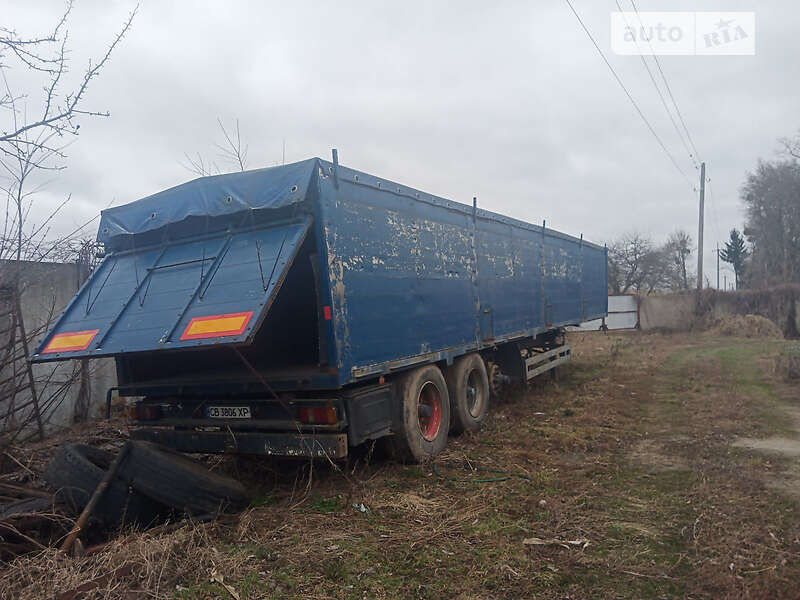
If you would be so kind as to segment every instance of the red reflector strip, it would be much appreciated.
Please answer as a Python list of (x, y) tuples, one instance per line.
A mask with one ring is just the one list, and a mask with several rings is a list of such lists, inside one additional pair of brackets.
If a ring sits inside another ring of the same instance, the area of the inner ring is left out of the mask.
[(325, 320), (330, 321), (332, 318), (332, 314), (331, 307), (327, 305), (323, 306), (323, 311)]
[(43, 354), (48, 353), (69, 352), (85, 350), (91, 343), (100, 330), (92, 330), (73, 332), (68, 332), (55, 335), (42, 352)]
[(198, 317), (193, 318), (188, 325), (180, 339), (182, 341), (189, 340), (241, 335), (245, 330), (253, 315), (253, 311), (236, 313)]

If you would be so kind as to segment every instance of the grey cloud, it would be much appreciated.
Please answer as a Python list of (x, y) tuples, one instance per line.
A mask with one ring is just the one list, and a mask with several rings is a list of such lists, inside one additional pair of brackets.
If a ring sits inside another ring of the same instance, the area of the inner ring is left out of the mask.
[[(69, 169), (48, 187), (46, 204), (71, 191), (76, 199), (69, 222), (87, 219), (110, 202), (127, 202), (193, 177), (180, 166), (185, 151), (212, 154), (218, 116), (229, 123), (238, 116), (249, 148), (252, 168), (280, 161), (282, 140), (286, 139), (287, 161), (328, 154), (337, 145), (345, 164), (464, 202), (477, 195), (482, 206), (534, 222), (546, 219), (551, 226), (601, 242), (633, 228), (662, 239), (677, 226), (695, 231), (697, 196), (660, 151), (564, 3), (502, 2), (230, 2), (201, 4), (186, 1), (144, 3), (132, 31), (90, 93), (92, 107), (111, 109), (112, 118), (86, 120), (79, 140), (70, 150)], [(796, 22), (796, 2), (776, 1), (757, 5), (758, 44), (756, 57), (663, 57), (662, 63), (713, 181), (707, 224), (707, 270), (714, 266), (711, 247), (742, 219), (737, 192), (747, 170), (776, 150), (776, 139), (800, 128), (797, 106), (800, 78), (791, 73), (800, 44), (789, 23)], [(608, 56), (692, 182), (697, 177), (637, 57), (618, 57), (607, 50)], [(79, 0), (71, 32), (78, 61), (101, 47), (133, 4)], [(574, 2), (603, 48), (608, 49), (610, 2)], [(4, 21), (26, 23), (54, 15), (60, 3), (9, 6), (2, 10)], [(746, 2), (670, 2), (669, 10), (754, 10)], [(641, 1), (640, 10), (660, 10), (665, 6)]]

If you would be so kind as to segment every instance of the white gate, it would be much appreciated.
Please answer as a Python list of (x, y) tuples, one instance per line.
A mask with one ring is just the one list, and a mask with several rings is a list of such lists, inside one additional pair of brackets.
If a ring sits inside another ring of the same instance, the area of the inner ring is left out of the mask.
[(639, 320), (638, 298), (634, 295), (608, 296), (608, 316), (604, 319), (597, 319), (585, 322), (577, 327), (570, 327), (569, 330), (576, 331), (591, 331), (601, 329), (604, 321), (606, 326), (610, 330), (631, 329), (638, 328)]

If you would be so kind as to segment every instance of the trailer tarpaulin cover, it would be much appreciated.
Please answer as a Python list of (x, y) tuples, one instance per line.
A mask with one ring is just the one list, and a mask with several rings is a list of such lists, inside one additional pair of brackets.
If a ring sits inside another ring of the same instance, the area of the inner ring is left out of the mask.
[(191, 217), (208, 218), (231, 216), (264, 209), (276, 209), (300, 202), (305, 198), (318, 159), (310, 159), (296, 163), (270, 168), (199, 178), (128, 204), (102, 211), (97, 240), (106, 243), (117, 237), (149, 232), (183, 221)]
[(250, 343), (264, 318), (311, 224), (311, 216), (279, 225), (223, 232), (216, 235), (182, 239), (165, 244), (109, 255), (95, 271), (36, 350), (34, 361), (117, 355), (121, 353), (192, 347), (224, 343)]

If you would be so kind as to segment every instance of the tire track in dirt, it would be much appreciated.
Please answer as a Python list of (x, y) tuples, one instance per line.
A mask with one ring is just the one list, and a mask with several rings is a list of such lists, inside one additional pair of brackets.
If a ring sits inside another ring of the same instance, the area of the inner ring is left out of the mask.
[[(783, 408), (791, 428), (785, 436), (773, 436), (766, 438), (754, 438), (744, 437), (736, 439), (733, 443), (734, 446), (754, 450), (767, 455), (776, 455), (792, 459), (800, 457), (800, 407), (788, 405)], [(771, 487), (800, 497), (800, 463), (791, 460), (786, 470), (769, 478), (767, 484)]]

